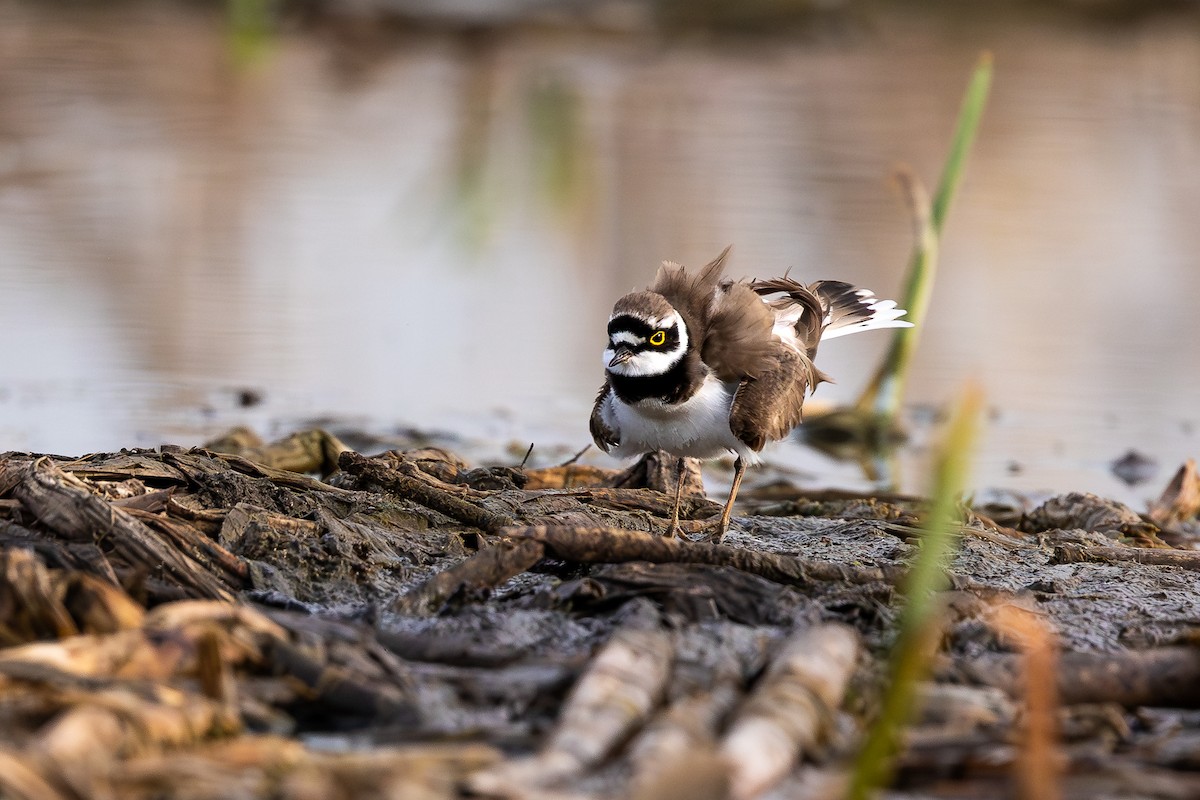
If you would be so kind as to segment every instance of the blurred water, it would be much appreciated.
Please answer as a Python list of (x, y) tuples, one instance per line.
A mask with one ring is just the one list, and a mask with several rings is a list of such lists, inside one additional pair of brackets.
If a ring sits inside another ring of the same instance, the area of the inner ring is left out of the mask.
[[(662, 258), (699, 265), (733, 242), (735, 274), (842, 278), (894, 294), (910, 248), (909, 224), (887, 177), (901, 160), (934, 183), (969, 71), (981, 48), (996, 53), (996, 89), (943, 245), (942, 269), (908, 395), (917, 408), (942, 406), (971, 375), (984, 383), (993, 412), (976, 473), (979, 486), (1090, 490), (1137, 500), (1156, 491), (1182, 459), (1200, 454), (1197, 297), (1200, 293), (1200, 26), (1188, 15), (1100, 29), (1076, 20), (996, 16), (983, 21), (881, 10), (870, 22), (818, 37), (660, 39), (646, 34), (515, 28), (490, 34), (392, 33), (362, 43), (302, 28), (281, 35), (250, 67), (234, 67), (219, 16), (197, 8), (132, 4), (106, 8), (3, 4), (0, 21), (0, 448), (73, 453), (171, 441), (191, 444), (242, 421), (269, 432), (319, 414), (461, 431), (490, 439), (582, 446), (599, 371), (605, 320), (614, 298), (648, 281)], [(839, 379), (816, 397), (831, 402), (853, 399), (885, 344), (883, 334), (834, 341), (822, 349), (822, 367)], [(856, 485), (858, 470), (788, 445), (774, 458), (813, 475), (814, 484)], [(1163, 464), (1152, 487), (1125, 491), (1107, 465), (1133, 446)]]

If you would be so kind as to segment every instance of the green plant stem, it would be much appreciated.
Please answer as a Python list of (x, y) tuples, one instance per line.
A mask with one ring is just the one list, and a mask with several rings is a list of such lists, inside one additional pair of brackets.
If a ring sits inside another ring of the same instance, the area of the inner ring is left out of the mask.
[(916, 223), (917, 232), (905, 287), (900, 303), (908, 312), (906, 319), (915, 327), (895, 330), (887, 353), (856, 404), (859, 411), (873, 411), (889, 426), (901, 407), (906, 380), (929, 303), (937, 268), (940, 238), (946, 216), (961, 179), (967, 156), (974, 142), (990, 90), (992, 75), (992, 55), (986, 52), (979, 59), (961, 105), (952, 142), (935, 195), (930, 203), (918, 180), (907, 170), (898, 175)]
[(916, 686), (926, 673), (940, 637), (939, 593), (946, 585), (945, 566), (957, 547), (961, 523), (959, 499), (965, 485), (982, 403), (982, 392), (973, 382), (964, 389), (948, 424), (945, 441), (937, 456), (931, 506), (923, 527), (920, 551), (906, 581), (905, 606), (900, 619), (900, 631), (890, 659), (888, 686), (882, 699), (880, 715), (870, 730), (854, 766), (848, 797), (852, 800), (866, 800), (889, 779), (900, 733), (911, 713)]

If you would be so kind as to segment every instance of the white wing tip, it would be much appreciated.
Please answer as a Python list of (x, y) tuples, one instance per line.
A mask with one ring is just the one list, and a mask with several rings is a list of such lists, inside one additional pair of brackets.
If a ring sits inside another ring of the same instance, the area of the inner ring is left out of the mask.
[(913, 323), (899, 319), (906, 311), (901, 310), (893, 316), (876, 317), (856, 323), (832, 329), (827, 329), (821, 338), (822, 341), (860, 332), (871, 330), (894, 328), (909, 328), (914, 327)]

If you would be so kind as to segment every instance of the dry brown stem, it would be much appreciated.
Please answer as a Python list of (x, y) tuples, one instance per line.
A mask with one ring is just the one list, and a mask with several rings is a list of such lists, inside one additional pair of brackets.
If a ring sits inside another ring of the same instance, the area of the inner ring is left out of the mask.
[(348, 450), (340, 455), (339, 464), (343, 470), (358, 477), (364, 483), (377, 486), (471, 526), (492, 533), (498, 533), (502, 528), (516, 524), (516, 520), (506, 515), (498, 514), (433, 485), (431, 481), (421, 480), (389, 467), (380, 460), (368, 458)]
[(896, 566), (864, 567), (806, 560), (772, 553), (741, 549), (729, 546), (672, 539), (642, 532), (615, 528), (592, 528), (546, 525), (507, 528), (502, 532), (511, 538), (534, 540), (543, 544), (551, 556), (570, 561), (615, 563), (640, 560), (661, 563), (690, 563), (729, 566), (784, 584), (803, 585), (815, 580), (861, 584), (881, 582), (893, 584), (901, 580), (907, 570)]
[(464, 591), (477, 591), (494, 588), (510, 578), (529, 569), (543, 557), (544, 549), (540, 542), (526, 540), (517, 543), (501, 542), (494, 546), (481, 550), (473, 556), (450, 568), (436, 574), (426, 581), (403, 594), (392, 603), (392, 610), (404, 614), (419, 614), (434, 610), (454, 595)]

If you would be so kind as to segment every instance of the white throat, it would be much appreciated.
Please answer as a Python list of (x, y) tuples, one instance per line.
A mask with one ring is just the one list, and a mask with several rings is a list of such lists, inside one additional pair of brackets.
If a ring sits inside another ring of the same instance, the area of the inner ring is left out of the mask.
[[(608, 372), (629, 377), (642, 377), (662, 375), (668, 372), (679, 363), (687, 352), (689, 341), (687, 328), (683, 320), (677, 312), (673, 312), (664, 318), (645, 320), (652, 328), (669, 328), (673, 325), (677, 325), (679, 340), (676, 346), (669, 350), (658, 350), (652, 349), (639, 352), (628, 360), (610, 367), (608, 365), (616, 354), (612, 339), (603, 354), (603, 362)], [(614, 335), (615, 343), (633, 346), (640, 346), (646, 342), (643, 338), (634, 334), (622, 331)]]

